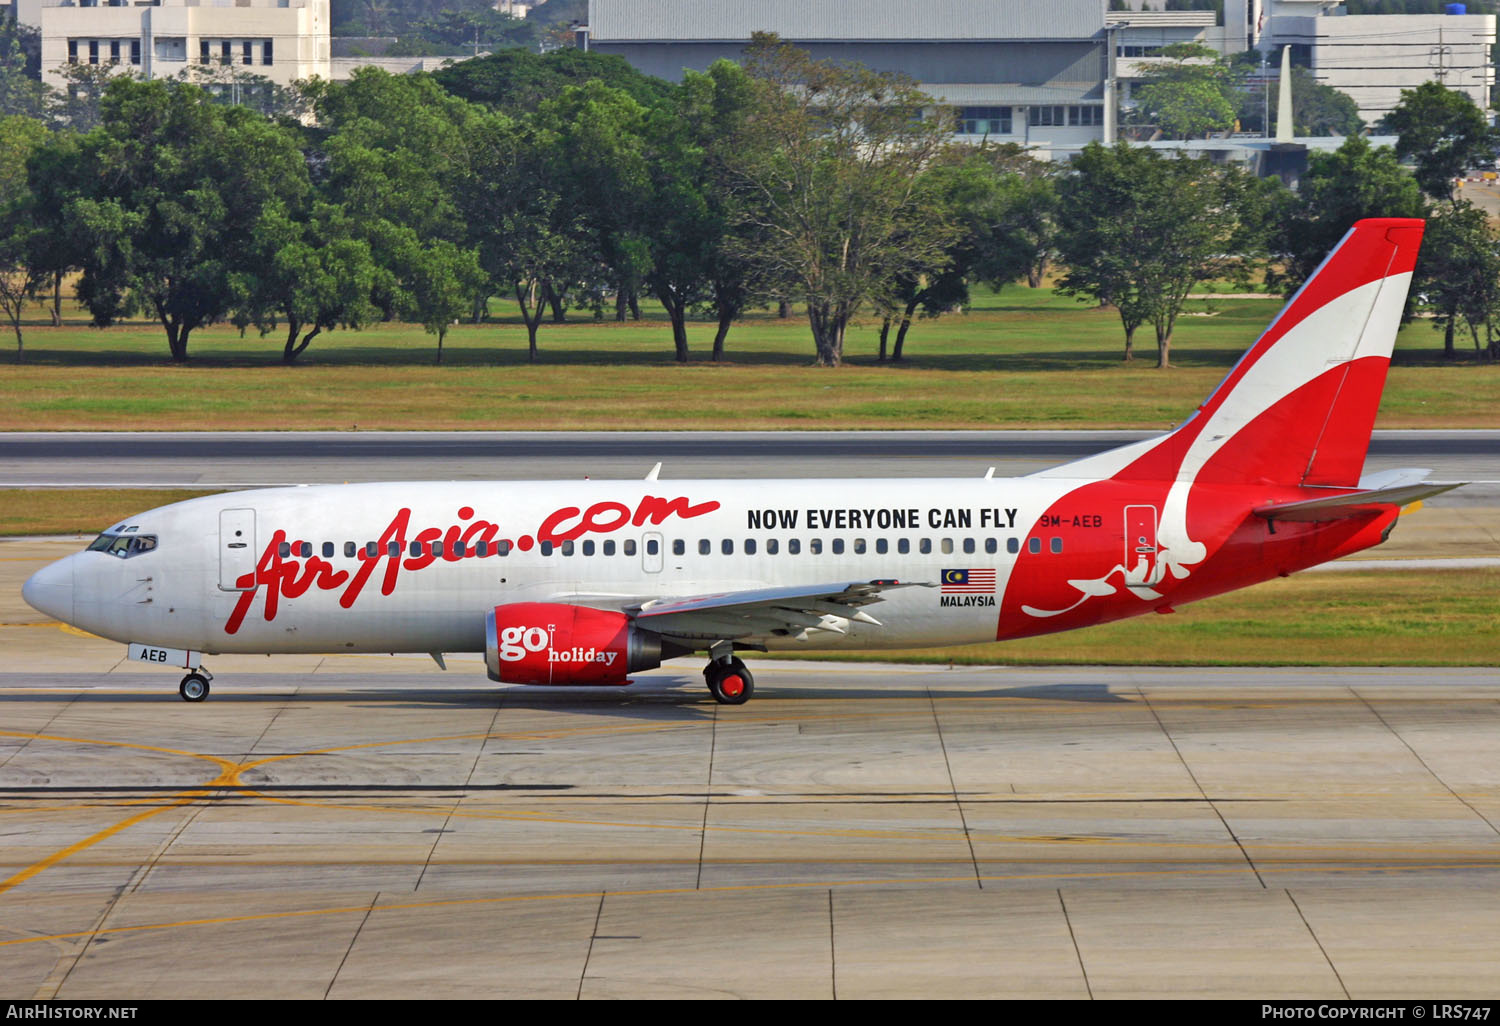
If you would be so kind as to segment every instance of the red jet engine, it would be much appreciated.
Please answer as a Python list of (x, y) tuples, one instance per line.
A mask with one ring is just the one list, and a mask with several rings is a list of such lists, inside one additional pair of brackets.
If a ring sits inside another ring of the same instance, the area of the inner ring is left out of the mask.
[(624, 613), (557, 603), (515, 603), (498, 606), (486, 614), (486, 661), (489, 679), (512, 684), (617, 686), (627, 684), (629, 673), (656, 668), (664, 659), (692, 651), (664, 640), (657, 634), (636, 628)]

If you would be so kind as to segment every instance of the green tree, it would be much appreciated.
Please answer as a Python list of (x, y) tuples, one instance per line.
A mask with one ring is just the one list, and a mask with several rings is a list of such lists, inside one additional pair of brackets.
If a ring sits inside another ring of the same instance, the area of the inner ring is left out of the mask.
[(1414, 177), (1400, 165), (1390, 147), (1373, 147), (1363, 136), (1352, 136), (1334, 153), (1310, 153), (1308, 170), (1302, 176), (1296, 198), (1286, 197), (1284, 210), (1274, 219), (1277, 228), (1271, 239), (1271, 248), (1276, 257), (1267, 275), (1268, 284), (1293, 291), (1306, 280), (1357, 219), (1371, 217), (1426, 217), (1427, 205)]
[(126, 66), (109, 64), (94, 65), (80, 63), (63, 66), (60, 70), (64, 84), (53, 96), (52, 110), (54, 118), (74, 131), (84, 133), (100, 125), (103, 117), (103, 101), (111, 83), (117, 79), (134, 79), (137, 75)]
[[(466, 308), (481, 302), (484, 288), (472, 239), (474, 225), (463, 209), (463, 198), (476, 173), (476, 143), (483, 111), (448, 94), (426, 76), (396, 76), (371, 68), (360, 69), (345, 83), (314, 83), (308, 90), (320, 123), (321, 187), (327, 202), (342, 208), (368, 247), (374, 264), (372, 300), (386, 319), (413, 316), (438, 336), (440, 351), (450, 322), (448, 290), (467, 283), (472, 289)], [(501, 180), (500, 187), (515, 188), (514, 184)]]
[(1485, 114), (1463, 93), (1452, 90), (1437, 82), (1426, 82), (1412, 90), (1402, 90), (1400, 104), (1380, 120), (1382, 130), (1398, 135), (1396, 150), (1397, 159), (1412, 161), (1415, 165), (1417, 182), (1425, 193), (1435, 199), (1452, 199), (1455, 181), (1469, 168), (1493, 156), (1497, 140)]
[(47, 143), (49, 132), (43, 122), (24, 116), (0, 117), (0, 309), (10, 321), (16, 338), (18, 363), (24, 359), (24, 340), (21, 321), (25, 305), (35, 294), (46, 275), (46, 269), (38, 256), (36, 222), (34, 216), (34, 198), (28, 186), (28, 162)]
[[(647, 112), (626, 93), (595, 81), (582, 86), (568, 86), (558, 98), (544, 103), (535, 116), (538, 129), (546, 137), (554, 180), (561, 191), (562, 219), (587, 227), (590, 247), (597, 255), (601, 266), (591, 281), (573, 284), (592, 285), (596, 294), (612, 290), (617, 298), (617, 318), (623, 320), (626, 306), (632, 306), (653, 266), (649, 224), (653, 199), (653, 173), (645, 136)], [(554, 295), (560, 295), (558, 287), (564, 283), (554, 282)]]
[(326, 202), (316, 202), (305, 218), (278, 206), (266, 209), (252, 234), (253, 258), (233, 274), (237, 323), (257, 325), (263, 333), (276, 329), (284, 319), (287, 329), (282, 361), (292, 363), (320, 333), (342, 326), (357, 329), (378, 314), (371, 301), (376, 271), (369, 245), (342, 209)]
[[(1493, 355), (1499, 347), (1491, 326), (1500, 308), (1500, 237), (1482, 210), (1465, 201), (1440, 206), (1429, 219), (1412, 287), (1433, 315), (1433, 327), (1444, 332), (1444, 354), (1450, 359), (1455, 357), (1454, 335), (1460, 320), (1468, 327), (1476, 350)], [(1485, 326), (1486, 344), (1481, 348), (1479, 326)]]
[(409, 287), (402, 310), (403, 315), (423, 325), (426, 331), (438, 337), (436, 362), (441, 363), (446, 335), (470, 305), (477, 289), (482, 288), (485, 278), (474, 252), (447, 240), (437, 240), (420, 246), (404, 257), (403, 263), (409, 268)]
[(1161, 55), (1166, 61), (1143, 72), (1143, 82), (1131, 90), (1135, 105), (1129, 116), (1130, 123), (1156, 126), (1165, 137), (1171, 139), (1198, 138), (1233, 129), (1239, 88), (1235, 71), (1212, 50), (1199, 44), (1183, 43), (1163, 47)]
[(432, 73), (432, 77), (451, 95), (476, 103), (513, 113), (535, 111), (545, 101), (558, 97), (566, 87), (596, 81), (628, 93), (640, 106), (650, 108), (663, 101), (673, 89), (668, 82), (640, 73), (620, 56), (566, 49), (537, 54), (521, 49), (508, 49), (493, 54), (454, 64)]
[(580, 223), (561, 192), (565, 186), (557, 173), (556, 136), (539, 128), (532, 117), (515, 119), (496, 111), (479, 117), (468, 137), (473, 163), (460, 194), (470, 242), (491, 288), (515, 295), (528, 333), (528, 358), (535, 362), (538, 352), (537, 333), (549, 301), (596, 265), (588, 226)]
[(211, 64), (189, 63), (177, 77), (201, 88), (217, 103), (246, 107), (267, 117), (303, 121), (311, 112), (311, 103), (299, 90), (280, 85), (265, 77), (246, 70), (243, 64), (215, 62)]
[(951, 116), (923, 117), (935, 104), (909, 80), (857, 66), (815, 60), (771, 35), (757, 34), (748, 50), (747, 68), (754, 82), (757, 100), (736, 144), (740, 157), (735, 167), (746, 220), (765, 241), (763, 252), (780, 277), (793, 283), (805, 301), (819, 365), (841, 364), (847, 323), (887, 284), (908, 272), (936, 267), (956, 229), (930, 205), (928, 194), (917, 187), (920, 174), (951, 136)]
[[(101, 102), (102, 125), (79, 140), (77, 190), (65, 202), (64, 216), (75, 226), (73, 264), (84, 268), (78, 292), (100, 326), (140, 308), (157, 317), (166, 332), (173, 361), (187, 360), (190, 333), (223, 317), (234, 300), (231, 276), (253, 248), (254, 233), (268, 205), (297, 205), (309, 185), (306, 169), (295, 135), (248, 110), (212, 104), (201, 90), (185, 83), (117, 78), (111, 81)], [(33, 186), (43, 165), (33, 164)]]
[(1126, 336), (1126, 360), (1133, 358), (1133, 333), (1143, 323), (1153, 324), (1160, 368), (1170, 367), (1170, 345), (1177, 318), (1192, 287), (1201, 281), (1229, 276), (1245, 276), (1263, 247), (1268, 186), (1259, 185), (1238, 169), (1184, 156), (1164, 157), (1154, 151), (1121, 143), (1110, 149), (1091, 143), (1073, 164), (1072, 173), (1060, 183), (1060, 254), (1068, 269), (1059, 286), (1065, 293), (1086, 296), (1118, 308)]
[(48, 117), (55, 102), (53, 91), (40, 82), (40, 36), (38, 30), (19, 25), (12, 13), (0, 14), (0, 117), (19, 115), (40, 119)]
[[(1355, 100), (1346, 94), (1317, 80), (1308, 68), (1293, 65), (1291, 73), (1294, 136), (1342, 137), (1361, 133), (1365, 127)], [(1275, 135), (1278, 85), (1272, 81), (1259, 86), (1242, 88), (1237, 97), (1237, 117), (1242, 131)], [(1258, 51), (1251, 50), (1235, 56), (1234, 63), (1242, 81), (1253, 70), (1259, 72)], [(1268, 112), (1272, 122), (1270, 132), (1266, 131), (1265, 118)]]

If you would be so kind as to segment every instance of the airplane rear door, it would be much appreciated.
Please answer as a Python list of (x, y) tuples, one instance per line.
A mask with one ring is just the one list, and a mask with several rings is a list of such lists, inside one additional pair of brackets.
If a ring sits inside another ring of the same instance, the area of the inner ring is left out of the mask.
[(1159, 546), (1157, 535), (1158, 511), (1154, 505), (1131, 505), (1125, 507), (1125, 540), (1123, 564), (1127, 586), (1151, 588), (1162, 580), (1164, 568), (1158, 558)]
[[(246, 591), (255, 589), (254, 578), (258, 553), (256, 542), (256, 517), (253, 508), (221, 509), (219, 540), (219, 589), (226, 591)], [(243, 586), (237, 582), (247, 574), (251, 583)]]

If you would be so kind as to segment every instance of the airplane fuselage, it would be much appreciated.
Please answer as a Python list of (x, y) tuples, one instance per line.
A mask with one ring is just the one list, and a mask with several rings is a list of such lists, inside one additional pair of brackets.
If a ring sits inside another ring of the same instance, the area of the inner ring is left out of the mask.
[(512, 602), (560, 602), (615, 609), (665, 598), (852, 579), (893, 580), (921, 585), (887, 593), (878, 607), (879, 626), (854, 621), (799, 637), (767, 633), (752, 640), (770, 650), (945, 646), (1046, 633), (1158, 610), (1284, 574), (1379, 542), (1392, 516), (1322, 524), (1272, 524), (1251, 512), (1259, 505), (1304, 497), (1308, 490), (1277, 485), (1196, 488), (1191, 526), (1174, 524), (1166, 485), (1024, 478), (967, 480), (456, 482), (278, 488), (207, 497), (152, 510), (113, 527), (109, 535), (153, 539), (149, 550), (117, 555), (105, 548), (81, 552), (55, 565), (68, 578), (69, 622), (109, 639), (216, 653), (483, 652), (485, 610)]

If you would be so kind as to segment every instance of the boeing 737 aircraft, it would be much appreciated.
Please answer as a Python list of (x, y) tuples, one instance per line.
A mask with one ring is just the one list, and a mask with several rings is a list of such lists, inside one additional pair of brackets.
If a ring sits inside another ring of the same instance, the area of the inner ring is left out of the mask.
[(1404, 506), (1453, 486), (1427, 482), (1421, 469), (1362, 477), (1365, 455), (1423, 231), (1421, 220), (1379, 219), (1358, 222), (1207, 400), (1174, 432), (1016, 479), (761, 481), (625, 481), (360, 484), (256, 490), (206, 497), (150, 510), (109, 528), (84, 550), (45, 567), (23, 585), (26, 602), (56, 619), (128, 645), (131, 659), (187, 668), (179, 694), (198, 702), (210, 692), (203, 656), (225, 653), (424, 652), (485, 652), (490, 679), (514, 684), (617, 686), (668, 658), (706, 651), (705, 681), (718, 702), (738, 705), (751, 697), (754, 679), (737, 652), (958, 645), (1063, 631), (1174, 607), (1313, 566), (1382, 543)]

